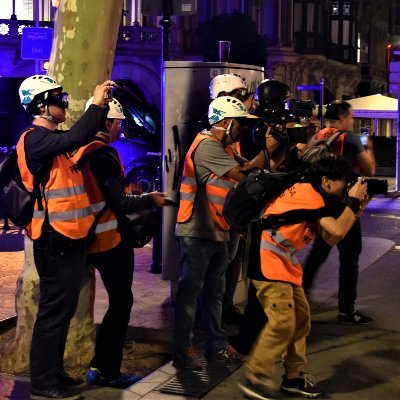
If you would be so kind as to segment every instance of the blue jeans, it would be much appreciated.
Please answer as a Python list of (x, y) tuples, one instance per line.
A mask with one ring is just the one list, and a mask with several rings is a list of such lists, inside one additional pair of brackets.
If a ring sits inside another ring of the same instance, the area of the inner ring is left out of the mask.
[(202, 304), (203, 320), (207, 329), (207, 350), (215, 353), (227, 344), (226, 334), (221, 325), (222, 307), (222, 299), (225, 288), (225, 275), (228, 262), (227, 243), (188, 237), (180, 237), (181, 257), (181, 273), (176, 300), (174, 337), (177, 348), (188, 346), (192, 344), (193, 334), (193, 327), (196, 313), (197, 299), (203, 288)]

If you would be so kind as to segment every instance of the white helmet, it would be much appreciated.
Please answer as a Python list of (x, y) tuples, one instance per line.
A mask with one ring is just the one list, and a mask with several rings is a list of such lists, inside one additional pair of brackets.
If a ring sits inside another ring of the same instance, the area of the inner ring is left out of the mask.
[(56, 89), (62, 89), (62, 86), (56, 82), (53, 78), (43, 75), (34, 75), (24, 80), (21, 84), (19, 88), (19, 94), (22, 106), (27, 110), (27, 107), (37, 95)]
[(213, 125), (221, 121), (225, 118), (238, 118), (242, 117), (249, 118), (259, 118), (254, 115), (249, 114), (244, 104), (239, 100), (233, 97), (229, 96), (223, 96), (217, 98), (210, 103), (208, 111), (208, 117), (210, 125)]
[[(107, 103), (109, 106), (109, 110), (107, 114), (107, 118), (114, 119), (121, 119), (121, 120), (125, 119), (122, 106), (119, 102), (119, 101), (114, 98), (108, 103)], [(85, 111), (86, 111), (93, 102), (93, 97), (92, 97), (86, 102)]]
[(230, 73), (228, 74), (224, 74), (215, 76), (210, 83), (209, 88), (210, 96), (211, 100), (217, 98), (220, 93), (223, 92), (229, 93), (236, 89), (247, 89), (244, 80), (240, 76)]

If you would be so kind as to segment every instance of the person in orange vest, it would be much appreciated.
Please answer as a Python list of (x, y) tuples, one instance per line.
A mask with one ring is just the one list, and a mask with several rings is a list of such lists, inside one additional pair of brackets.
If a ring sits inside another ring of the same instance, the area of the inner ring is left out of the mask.
[[(316, 139), (327, 139), (339, 131), (344, 131), (333, 144), (333, 152), (346, 158), (355, 172), (368, 176), (374, 176), (376, 164), (373, 148), (373, 143), (370, 138), (364, 146), (361, 142), (360, 136), (352, 131), (354, 122), (353, 112), (350, 104), (344, 101), (335, 101), (328, 105), (325, 117), (327, 121), (327, 127), (316, 134)], [(372, 318), (355, 309), (355, 303), (357, 296), (358, 272), (358, 264), (359, 256), (362, 250), (362, 236), (360, 220), (357, 220), (343, 240), (337, 244), (340, 262), (339, 273), (338, 312), (338, 322), (342, 324), (350, 324), (363, 325), (372, 323)], [(310, 252), (304, 264), (303, 286), (307, 292), (311, 290), (314, 278), (319, 268), (327, 258), (332, 247), (319, 235), (316, 239)], [(341, 213), (344, 206), (338, 202), (336, 212)]]
[(92, 211), (79, 166), (73, 159), (70, 152), (91, 141), (105, 118), (104, 106), (109, 93), (115, 85), (110, 79), (95, 87), (93, 104), (69, 131), (57, 131), (58, 124), (64, 122), (68, 105), (68, 95), (62, 91), (62, 86), (49, 76), (35, 75), (24, 80), (20, 85), (19, 92), (21, 103), (33, 120), (32, 124), (22, 133), (16, 147), (18, 164), (23, 182), (27, 189), (34, 192), (36, 196), (32, 221), (26, 228), (28, 236), (33, 240), (33, 250), (35, 263), (39, 276), (40, 294), (37, 317), (33, 330), (30, 358), (31, 399), (81, 399), (81, 392), (75, 388), (82, 384), (82, 380), (72, 378), (63, 371), (63, 355), (70, 321), (75, 312), (80, 291), (81, 278), (86, 264), (87, 244), (86, 237), (94, 220)]
[[(88, 250), (88, 265), (94, 266), (99, 272), (108, 295), (109, 301), (109, 307), (97, 332), (96, 338), (95, 353), (86, 377), (86, 383), (117, 388), (126, 388), (134, 384), (141, 377), (125, 374), (120, 372), (123, 355), (123, 348), (133, 303), (132, 286), (134, 267), (134, 256), (133, 249), (122, 226), (128, 224), (128, 215), (163, 206), (166, 202), (164, 193), (156, 192), (139, 195), (134, 195), (127, 191), (124, 170), (118, 153), (110, 144), (118, 139), (123, 121), (125, 118), (121, 104), (114, 98), (108, 103), (109, 109), (106, 119), (101, 129), (97, 134), (94, 141), (79, 149), (75, 156), (81, 161), (82, 173), (92, 209), (96, 218), (95, 237)], [(93, 103), (93, 97), (87, 101), (87, 109)]]
[[(274, 385), (271, 379), (274, 372), (274, 366), (277, 358), (282, 356), (285, 372), (280, 388), (283, 393), (305, 397), (318, 397), (321, 393), (313, 378), (304, 371), (306, 360), (306, 338), (310, 330), (310, 310), (302, 285), (302, 269), (295, 255), (297, 251), (312, 242), (317, 232), (321, 232), (326, 241), (332, 244), (342, 239), (355, 223), (366, 195), (366, 187), (361, 178), (348, 190), (348, 183), (352, 178), (352, 172), (347, 160), (333, 155), (328, 155), (321, 158), (310, 166), (308, 181), (296, 183), (275, 200), (266, 206), (263, 213), (264, 223), (260, 246), (260, 264), (249, 267), (248, 275), (257, 291), (257, 297), (268, 319), (248, 357), (243, 381), (237, 384), (245, 396), (261, 399), (271, 399)], [(333, 217), (334, 211), (329, 206), (332, 195), (342, 198), (346, 206), (342, 213), (337, 217)]]
[[(226, 273), (226, 285), (223, 297), (222, 310), (222, 322), (229, 324), (237, 325), (243, 320), (242, 315), (238, 308), (233, 305), (233, 300), (242, 265), (244, 243), (240, 239), (240, 234), (231, 229), (229, 233), (228, 250), (228, 265)], [(253, 95), (249, 94), (244, 80), (237, 74), (230, 73), (215, 76), (211, 81), (209, 85), (209, 90), (211, 101), (222, 96), (230, 96), (241, 100), (249, 111), (252, 104)], [(231, 144), (232, 149), (240, 155), (243, 156), (241, 152), (241, 144), (239, 141)], [(205, 127), (210, 127), (207, 119), (204, 123)], [(252, 136), (249, 134), (241, 136), (248, 136)]]
[(233, 152), (229, 145), (239, 140), (242, 133), (243, 120), (252, 117), (240, 100), (230, 96), (217, 97), (210, 103), (208, 115), (211, 129), (202, 131), (197, 135), (186, 156), (180, 190), (180, 202), (177, 220), (176, 232), (181, 248), (181, 274), (176, 299), (174, 338), (175, 342), (175, 351), (173, 355), (173, 361), (176, 368), (200, 369), (200, 360), (192, 344), (193, 326), (198, 296), (203, 289), (203, 314), (208, 334), (206, 356), (210, 361), (215, 359), (241, 361), (242, 357), (227, 343), (226, 333), (221, 326), (222, 298), (225, 287), (225, 274), (228, 263), (227, 250), (227, 242), (229, 238), (229, 227), (222, 215), (224, 200), (229, 189), (244, 176), (242, 170), (257, 166), (263, 168), (265, 161), (265, 155), (262, 151), (251, 161), (245, 162)]

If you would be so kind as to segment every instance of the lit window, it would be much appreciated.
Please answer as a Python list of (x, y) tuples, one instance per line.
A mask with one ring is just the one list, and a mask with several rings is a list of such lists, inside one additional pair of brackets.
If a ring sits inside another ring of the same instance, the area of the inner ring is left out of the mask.
[(332, 4), (331, 12), (333, 16), (338, 16), (339, 14), (339, 2), (337, 1), (333, 1)]
[(351, 10), (350, 1), (345, 1), (343, 4), (343, 15), (346, 16), (350, 16), (351, 14)]

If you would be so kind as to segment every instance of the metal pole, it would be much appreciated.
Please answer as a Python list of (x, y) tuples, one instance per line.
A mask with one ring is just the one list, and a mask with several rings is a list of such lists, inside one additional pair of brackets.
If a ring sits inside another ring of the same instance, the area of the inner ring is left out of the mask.
[(172, 0), (163, 0), (163, 14), (160, 23), (163, 29), (162, 34), (162, 61), (169, 61), (170, 57), (170, 38), (172, 22), (171, 18), (172, 10)]
[(396, 141), (396, 185), (395, 187), (396, 191), (400, 191), (400, 92), (398, 92), (398, 100), (397, 121), (397, 129), (396, 136), (397, 134)]
[(320, 101), (319, 103), (321, 115), (320, 118), (321, 128), (322, 130), (323, 124), (322, 107), (324, 103), (324, 77), (320, 77), (319, 86), (320, 84)]
[[(39, 27), (39, 18), (40, 20), (39, 13), (39, 0), (34, 0), (34, 4), (33, 2), (34, 8), (34, 13), (35, 27)], [(39, 74), (40, 70), (40, 60), (35, 60), (35, 74)]]

